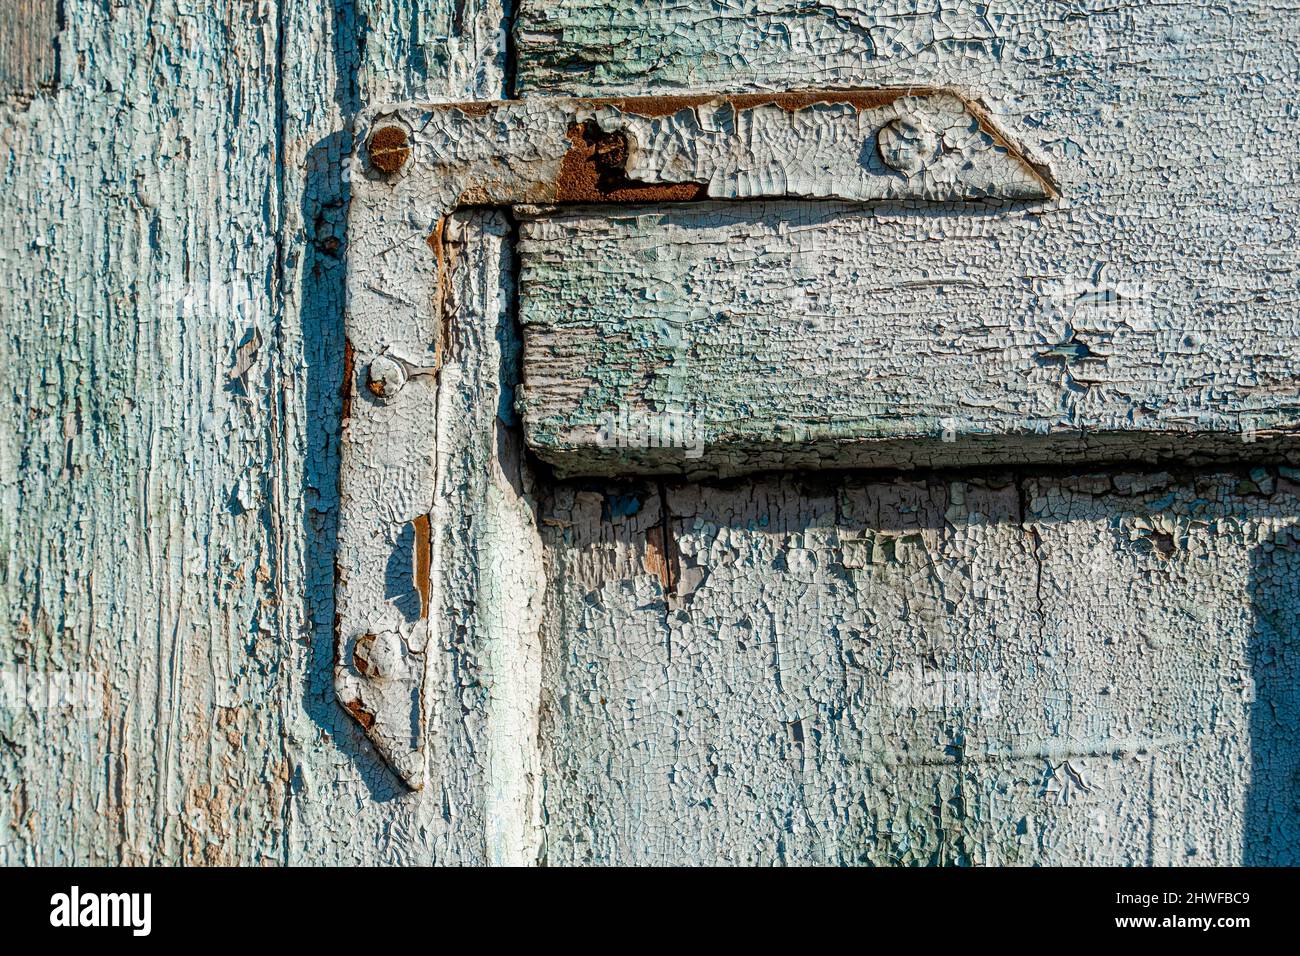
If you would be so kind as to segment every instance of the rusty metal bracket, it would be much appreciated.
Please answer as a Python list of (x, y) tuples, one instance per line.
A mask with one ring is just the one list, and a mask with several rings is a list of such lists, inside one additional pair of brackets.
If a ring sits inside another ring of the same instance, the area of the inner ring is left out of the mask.
[[(436, 456), (436, 381), (444, 335), (442, 317), (446, 269), (440, 236), (447, 216), (460, 206), (571, 203), (630, 203), (765, 199), (910, 200), (936, 202), (1045, 200), (1056, 194), (1050, 177), (1012, 144), (977, 104), (953, 90), (913, 88), (609, 99), (551, 99), (401, 106), (371, 111), (360, 120), (358, 142), (364, 144), (351, 161), (346, 329), (349, 347), (346, 417), (343, 427), (337, 589), (335, 688), (338, 698), (405, 783), (417, 790), (426, 779), (422, 694), (437, 622), (436, 568), (431, 566)], [(409, 564), (421, 596), (419, 613), (393, 599), (388, 583), (396, 557)]]

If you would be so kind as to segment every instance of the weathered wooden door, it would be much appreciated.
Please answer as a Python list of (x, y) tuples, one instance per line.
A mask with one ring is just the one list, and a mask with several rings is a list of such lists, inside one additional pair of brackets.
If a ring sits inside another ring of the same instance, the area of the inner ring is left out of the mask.
[[(1085, 2), (883, 4), (286, 0), (232, 5), (28, 3), (2, 24), (6, 92), (0, 268), (7, 394), (0, 420), (5, 612), (0, 664), (29, 685), (66, 673), (95, 675), (95, 706), (7, 706), (0, 718), (0, 858), (6, 862), (1089, 863), (1292, 863), (1300, 853), (1297, 650), (1300, 633), (1300, 473), (1292, 468), (1300, 412), (1294, 169), (1296, 41), (1286, 12), (1265, 1), (1125, 7)], [(526, 195), (502, 185), (547, 151), (549, 131), (571, 137), (577, 163)], [(490, 143), (496, 172), (461, 184), (444, 210), (432, 202), (465, 142)], [(508, 99), (524, 106), (449, 110), (417, 104)]]

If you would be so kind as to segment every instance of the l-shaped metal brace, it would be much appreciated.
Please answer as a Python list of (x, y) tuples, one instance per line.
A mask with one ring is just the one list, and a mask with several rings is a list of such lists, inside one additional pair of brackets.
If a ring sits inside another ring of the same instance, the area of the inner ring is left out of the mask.
[[(339, 699), (408, 787), (419, 790), (426, 778), (422, 691), (429, 660), (431, 589), (437, 578), (430, 558), (435, 475), (437, 375), (444, 346), (443, 301), (447, 275), (440, 237), (448, 214), (468, 205), (612, 204), (761, 199), (911, 200), (929, 202), (1050, 199), (1055, 193), (1050, 179), (999, 131), (981, 108), (958, 92), (939, 87), (609, 99), (554, 99), (397, 106), (369, 111), (360, 121), (357, 142), (365, 144), (351, 160), (346, 325), (349, 360), (341, 459), (341, 498), (337, 560), (335, 689)], [(396, 606), (386, 587), (392, 557), (403, 535), (417, 537), (410, 550), (421, 609), (416, 620)]]

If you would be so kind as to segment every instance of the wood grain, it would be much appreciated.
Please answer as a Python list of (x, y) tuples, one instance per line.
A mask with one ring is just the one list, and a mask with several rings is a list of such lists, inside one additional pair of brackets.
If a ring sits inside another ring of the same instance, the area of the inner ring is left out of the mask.
[[(448, 742), (447, 780), (465, 777), (417, 803), (393, 802), (402, 789), (332, 697), (333, 569), (343, 366), (342, 291), (350, 120), (364, 101), (502, 94), (502, 9), (493, 3), (282, 3), (113, 5), (66, 0), (62, 49), (69, 52), (60, 89), (3, 107), (5, 218), (0, 224), (0, 364), (6, 401), (0, 415), (0, 669), (8, 676), (94, 675), (102, 691), (94, 711), (0, 706), (0, 860), (7, 864), (424, 862), (485, 857), (485, 831), (458, 802), (486, 800), (477, 741)], [(427, 71), (392, 65), (414, 39), (426, 55)]]
[(57, 83), (59, 62), (58, 33), (60, 26), (58, 0), (10, 0), (0, 10), (0, 93), (23, 99)]
[[(748, 479), (669, 490), (667, 519), (655, 481), (574, 480), (559, 486), (544, 513), (552, 583), (544, 633), (544, 753), (548, 779), (573, 782), (546, 791), (548, 860), (579, 861), (1297, 863), (1297, 816), (1287, 780), (1295, 765), (1294, 648), (1300, 636), (1295, 489), (1275, 477), (1192, 470), (1187, 474), (1017, 474), (989, 485), (967, 472), (880, 484), (831, 475)], [(1193, 4), (777, 4), (756, 0), (711, 4), (523, 0), (517, 30), (521, 91), (588, 96), (845, 85), (952, 84), (978, 98), (1060, 185), (1061, 203), (1034, 216), (956, 217), (913, 210), (809, 210), (784, 231), (771, 210), (740, 217), (650, 209), (612, 223), (571, 213), (524, 225), (522, 316), (540, 341), (564, 341), (573, 353), (544, 357), (565, 379), (527, 381), (568, 405), (645, 395), (647, 382), (601, 374), (665, 359), (692, 339), (641, 319), (688, 316), (716, 334), (706, 355), (755, 358), (727, 380), (687, 363), (683, 388), (789, 403), (780, 386), (825, 398), (866, 393), (858, 333), (875, 334), (907, 397), (958, 407), (964, 419), (989, 414), (986, 374), (1007, 385), (992, 407), (1030, 411), (1029, 395), (1062, 398), (1055, 415), (1119, 414), (1118, 397), (1167, 396), (1208, 416), (1293, 400), (1296, 304), (1297, 115), (1287, 104), (1299, 63), (1290, 7), (1265, 0), (1235, 0), (1215, 16)], [(1083, 344), (1119, 348), (1118, 359), (1080, 364), (1064, 325), (1042, 321), (1036, 302), (1054, 282), (1105, 303), (1104, 288), (1145, 292), (1154, 324), (1080, 329)], [(676, 599), (645, 565), (668, 520), (682, 559)], [(796, 355), (847, 373), (838, 385), (772, 365), (770, 355)], [(1007, 695), (998, 716), (980, 710), (979, 674)], [(1056, 350), (1057, 359), (1024, 365), (1027, 383), (1000, 356)], [(601, 352), (560, 331), (584, 326), (606, 340)], [(1069, 384), (1082, 364), (1104, 373), (1099, 385)], [(696, 257), (698, 240), (729, 260), (711, 265)], [(643, 356), (620, 334), (650, 330)], [(753, 313), (767, 350), (749, 347)], [(1169, 451), (1185, 458), (1193, 444), (1184, 436)], [(1249, 64), (1226, 80), (1225, 62)], [(594, 356), (589, 372), (568, 358)]]
[[(545, 808), (547, 860), (551, 864), (882, 865), (1175, 865), (1295, 862), (1300, 849), (1283, 782), (1298, 767), (1292, 727), (1295, 694), (1300, 471), (1237, 474), (1126, 474), (943, 476), (902, 480), (817, 476), (776, 476), (727, 484), (565, 483), (554, 488), (542, 510), (551, 580), (546, 611), (543, 726), (547, 780)], [(682, 564), (675, 595), (646, 563), (662, 526), (669, 528)]]
[(650, 473), (732, 475), (779, 468), (916, 467), (1063, 461), (1143, 461), (1257, 457), (1300, 448), (1300, 322), (1289, 274), (1273, 274), (1262, 260), (1247, 277), (1226, 264), (1162, 284), (1140, 278), (1161, 268), (1153, 261), (1131, 266), (1132, 281), (1063, 279), (1056, 264), (1075, 255), (1071, 233), (1054, 234), (1038, 209), (886, 205), (872, 209), (787, 203), (650, 209), (609, 216), (604, 210), (533, 219), (521, 228), (525, 388), (521, 400), (529, 446), (561, 475)]
[[(439, 620), (428, 700), (435, 785), (407, 793), (333, 698), (334, 557), (345, 356), (343, 307), (351, 120), (377, 103), (496, 97), (507, 92), (500, 6), (430, 0), (139, 5), (66, 0), (58, 89), (31, 91), (0, 106), (0, 315), (0, 689), (0, 863), (379, 863), (686, 860), (885, 862), (1296, 862), (1297, 475), (1272, 465), (1208, 471), (922, 475), (907, 479), (772, 477), (698, 486), (529, 480), (512, 409), (508, 252), (500, 222), (465, 223), (460, 293), (498, 304), (453, 338), (464, 343), (433, 414), (449, 442), (430, 537), (448, 558), (429, 599)], [(986, 256), (1042, 266), (1026, 279), (1142, 280), (1211, 321), (1207, 299), (1190, 296), (1201, 269), (1240, 283), (1223, 304), (1232, 328), (1273, 336), (1294, 317), (1295, 113), (1287, 104), (1298, 66), (1290, 6), (1238, 1), (1223, 7), (1042, 3), (800, 8), (743, 0), (725, 5), (524, 3), (517, 87), (546, 95), (619, 95), (693, 89), (951, 83), (972, 91), (1057, 174), (1068, 202), (1031, 230), (1046, 239), (1041, 260), (1015, 234), (992, 234)], [(97, 674), (102, 695), (93, 711), (13, 706), (6, 679), (22, 670), (39, 677)], [(526, 511), (541, 498), (543, 595)], [(990, 670), (1000, 695), (998, 716), (973, 706)]]

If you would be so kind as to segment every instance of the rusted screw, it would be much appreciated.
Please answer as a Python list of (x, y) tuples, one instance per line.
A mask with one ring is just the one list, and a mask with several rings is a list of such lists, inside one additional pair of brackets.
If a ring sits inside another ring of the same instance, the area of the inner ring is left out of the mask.
[(390, 125), (376, 130), (371, 136), (367, 147), (370, 163), (374, 168), (387, 175), (393, 175), (400, 171), (409, 158), (411, 150), (406, 132), (402, 127)]
[(606, 171), (624, 170), (628, 157), (628, 142), (626, 134), (620, 131), (605, 132), (593, 123), (589, 123), (587, 135), (592, 142), (594, 151), (593, 160), (598, 169)]
[(385, 401), (390, 400), (401, 390), (408, 378), (408, 372), (405, 364), (387, 355), (380, 355), (371, 362), (367, 370), (367, 389), (378, 398)]
[(363, 676), (373, 678), (381, 676), (380, 659), (380, 654), (376, 653), (376, 641), (380, 639), (374, 633), (366, 633), (357, 638), (353, 652), (353, 663), (356, 668)]

